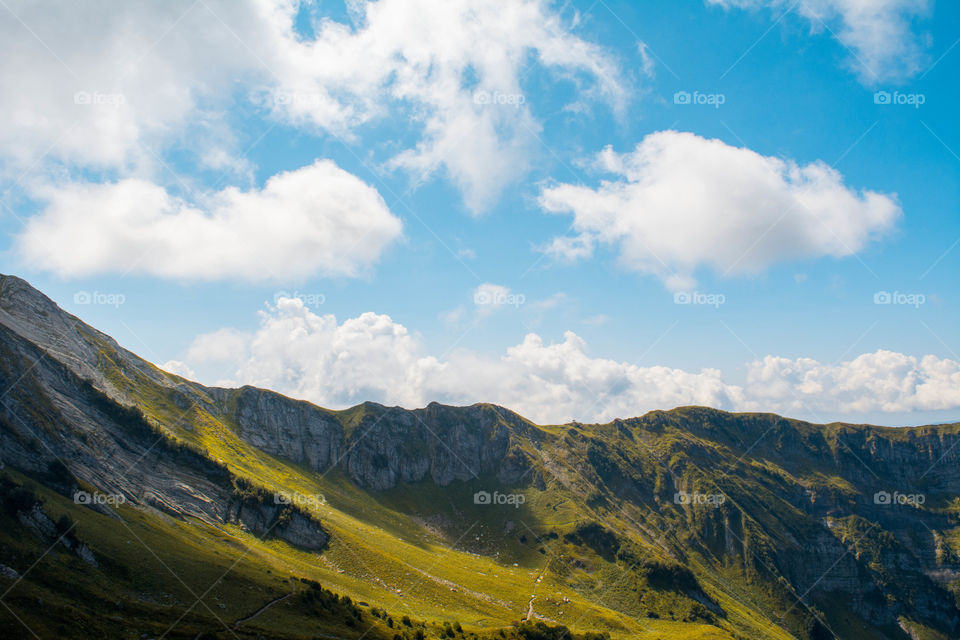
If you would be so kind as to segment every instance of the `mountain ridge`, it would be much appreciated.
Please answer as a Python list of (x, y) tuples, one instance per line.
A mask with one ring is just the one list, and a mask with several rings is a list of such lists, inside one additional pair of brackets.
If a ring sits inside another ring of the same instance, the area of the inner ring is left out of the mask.
[[(483, 402), (461, 408), (437, 403), (411, 410), (368, 402), (338, 411), (251, 386), (234, 389), (207, 387), (163, 371), (58, 307), (20, 278), (3, 276), (0, 287), (0, 461), (46, 486), (54, 463), (60, 462), (82, 487), (127, 497), (128, 505), (98, 515), (161, 525), (160, 513), (190, 526), (191, 535), (227, 536), (247, 550), (272, 545), (257, 560), (312, 581), (317, 579), (385, 607), (402, 591), (414, 616), (462, 620), (480, 634), (488, 619), (504, 626), (518, 617), (610, 633), (618, 637), (798, 637), (931, 638), (960, 636), (960, 520), (960, 423), (899, 428), (837, 423), (818, 425), (766, 413), (731, 413), (704, 407), (682, 407), (599, 424), (538, 425), (505, 408)], [(898, 504), (901, 496), (924, 496), (921, 504)], [(97, 543), (86, 541), (95, 558), (105, 557)], [(375, 615), (372, 628), (392, 636)], [(513, 497), (510, 504), (491, 503), (496, 495)]]
[[(744, 411), (730, 411), (702, 405), (682, 405), (669, 409), (654, 409), (638, 415), (616, 418), (606, 423), (589, 423), (573, 420), (561, 425), (607, 425), (622, 422), (633, 422), (661, 414), (681, 411), (698, 410), (724, 415), (782, 420), (813, 427), (840, 427), (874, 429), (919, 430), (951, 427), (960, 429), (960, 421), (908, 426), (878, 425), (870, 423), (855, 423), (840, 421), (820, 423), (794, 419), (772, 412)], [(480, 401), (467, 405), (450, 405), (433, 401), (422, 407), (410, 408), (367, 400), (343, 409), (333, 409), (321, 406), (309, 400), (289, 396), (277, 391), (253, 385), (241, 385), (237, 387), (226, 387), (208, 386), (173, 373), (165, 372), (167, 376), (179, 379), (186, 383), (202, 386), (207, 389), (229, 391), (254, 390), (278, 395), (292, 402), (302, 402), (322, 411), (333, 413), (344, 413), (358, 410), (369, 406), (406, 411), (424, 411), (434, 405), (454, 409), (464, 409), (474, 407), (490, 407), (509, 414), (537, 426), (561, 426), (535, 423), (506, 407), (489, 402)], [(89, 326), (78, 317), (64, 310), (52, 300), (18, 276), (0, 274), (0, 293), (6, 301), (13, 303), (23, 302), (16, 296), (26, 294), (28, 300), (41, 302), (42, 309), (55, 311), (72, 319), (74, 325), (81, 325), (111, 343), (117, 349), (156, 369), (161, 369), (157, 365), (141, 358), (119, 344), (112, 337)], [(9, 305), (0, 306), (0, 313), (5, 313), (8, 318), (17, 316), (9, 313)], [(28, 338), (35, 342), (40, 336), (33, 332)], [(22, 322), (17, 324), (20, 328), (31, 325)], [(45, 332), (43, 336), (49, 336), (50, 332)], [(49, 344), (53, 340), (42, 340)]]

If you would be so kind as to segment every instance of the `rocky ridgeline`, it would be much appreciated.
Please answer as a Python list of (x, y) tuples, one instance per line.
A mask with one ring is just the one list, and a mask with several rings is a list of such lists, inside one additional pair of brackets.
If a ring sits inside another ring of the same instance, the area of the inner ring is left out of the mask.
[[(0, 402), (0, 462), (41, 477), (59, 464), (91, 491), (85, 495), (94, 497), (84, 504), (113, 516), (115, 512), (105, 505), (145, 505), (179, 517), (195, 518), (212, 523), (240, 523), (258, 534), (269, 534), (308, 549), (322, 549), (330, 538), (315, 519), (290, 505), (274, 504), (263, 495), (259, 501), (242, 500), (238, 495), (236, 480), (225, 467), (196, 451), (173, 442), (152, 427), (137, 410), (120, 405), (75, 372), (84, 370), (84, 365), (67, 366), (50, 349), (42, 349), (0, 323), (0, 388), (9, 390), (4, 402)], [(71, 498), (79, 486), (72, 481), (57, 489)]]
[[(629, 505), (642, 535), (678, 559), (694, 548), (722, 566), (740, 565), (771, 587), (796, 596), (840, 598), (862, 619), (895, 626), (900, 615), (960, 635), (957, 605), (948, 588), (957, 583), (960, 566), (940, 532), (958, 527), (957, 512), (947, 506), (960, 492), (960, 424), (896, 429), (858, 425), (814, 425), (767, 414), (732, 414), (696, 406), (656, 412), (607, 424), (540, 428), (504, 408), (483, 404), (455, 408), (434, 403), (416, 411), (370, 403), (335, 412), (257, 388), (214, 389), (165, 373), (65, 312), (20, 279), (0, 276), (0, 387), (16, 389), (0, 406), (0, 459), (23, 470), (42, 471), (55, 459), (67, 460), (73, 474), (92, 486), (177, 515), (239, 524), (260, 535), (269, 532), (303, 548), (321, 549), (329, 539), (318, 522), (306, 515), (240, 492), (224, 467), (196, 452), (176, 447), (123, 412), (145, 391), (172, 404), (178, 428), (192, 429), (191, 411), (201, 410), (256, 448), (322, 473), (336, 466), (361, 488), (376, 491), (425, 480), (440, 486), (475, 479), (560, 492), (567, 499), (615, 513)], [(673, 503), (674, 492), (722, 491), (726, 501), (703, 509)], [(924, 495), (925, 508), (883, 503), (875, 497), (880, 492)]]

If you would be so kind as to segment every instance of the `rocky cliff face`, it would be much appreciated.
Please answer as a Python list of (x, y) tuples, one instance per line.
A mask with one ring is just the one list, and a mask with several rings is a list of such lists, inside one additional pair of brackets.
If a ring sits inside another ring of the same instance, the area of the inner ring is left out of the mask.
[(347, 473), (360, 485), (374, 489), (386, 489), (394, 486), (399, 482), (417, 482), (427, 478), (440, 486), (493, 474), (506, 483), (522, 480), (525, 462), (517, 463), (507, 455), (513, 440), (522, 434), (515, 430), (523, 421), (511, 412), (487, 404), (461, 408), (447, 407), (434, 403), (423, 409), (410, 411), (367, 403), (361, 420), (352, 430), (346, 441), (346, 452), (342, 464)]
[[(91, 494), (109, 502), (153, 508), (175, 516), (195, 518), (212, 524), (230, 522), (267, 523), (249, 527), (256, 533), (268, 533), (309, 549), (322, 549), (329, 538), (318, 522), (296, 510), (290, 510), (283, 521), (277, 522), (282, 508), (269, 504), (237, 506), (234, 481), (225, 467), (190, 449), (171, 442), (167, 437), (152, 428), (137, 410), (120, 405), (74, 372), (87, 365), (70, 368), (0, 323), (0, 388), (8, 391), (0, 406), (0, 463), (40, 475), (61, 463), (75, 478), (96, 490)], [(99, 507), (95, 500), (88, 506)]]
[(231, 419), (239, 436), (254, 446), (264, 451), (308, 466), (315, 471), (323, 471), (340, 460), (344, 445), (344, 429), (332, 413), (306, 402), (297, 402), (276, 393), (250, 387), (244, 387), (237, 390), (216, 390), (215, 394), (218, 398), (226, 416)]
[(325, 549), (330, 537), (318, 522), (302, 512), (288, 505), (237, 498), (228, 503), (224, 521), (240, 524), (243, 528), (261, 536), (271, 535), (300, 548), (317, 551)]
[(222, 409), (224, 418), (233, 425), (241, 438), (259, 449), (304, 465), (320, 473), (336, 465), (361, 487), (376, 490), (390, 489), (400, 482), (411, 483), (429, 479), (440, 486), (490, 475), (496, 476), (503, 483), (529, 481), (530, 460), (515, 446), (518, 440), (536, 429), (511, 412), (491, 405), (477, 405), (461, 408), (444, 406), (434, 403), (423, 409), (410, 410), (367, 403), (351, 411), (356, 417), (347, 431), (343, 414), (322, 409), (306, 402), (294, 401), (276, 393), (250, 387), (235, 390), (210, 390)]

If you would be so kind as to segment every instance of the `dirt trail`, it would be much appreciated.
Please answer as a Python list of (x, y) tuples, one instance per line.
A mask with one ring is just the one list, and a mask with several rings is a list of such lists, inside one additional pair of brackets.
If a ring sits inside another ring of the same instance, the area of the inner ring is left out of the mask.
[(233, 623), (232, 627), (235, 628), (255, 618), (275, 604), (292, 596), (292, 592), (271, 600), (249, 615), (237, 620)]

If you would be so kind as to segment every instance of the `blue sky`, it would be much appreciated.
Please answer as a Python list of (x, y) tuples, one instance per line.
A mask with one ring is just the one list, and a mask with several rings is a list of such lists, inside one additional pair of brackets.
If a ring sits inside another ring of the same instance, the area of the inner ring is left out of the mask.
[(960, 8), (946, 2), (839, 0), (687, 0), (676, 2), (580, 2), (430, 3), (414, 1), (275, 3), (184, 2), (105, 15), (81, 7), (54, 13), (37, 4), (11, 2), (0, 22), (7, 96), (0, 98), (0, 173), (3, 197), (1, 272), (21, 275), (66, 308), (155, 363), (206, 383), (258, 384), (338, 408), (369, 399), (396, 405), (494, 400), (541, 421), (608, 419), (692, 402), (739, 410), (770, 410), (804, 418), (903, 424), (956, 420), (960, 402), (960, 341), (956, 276), (960, 262), (958, 87)]

